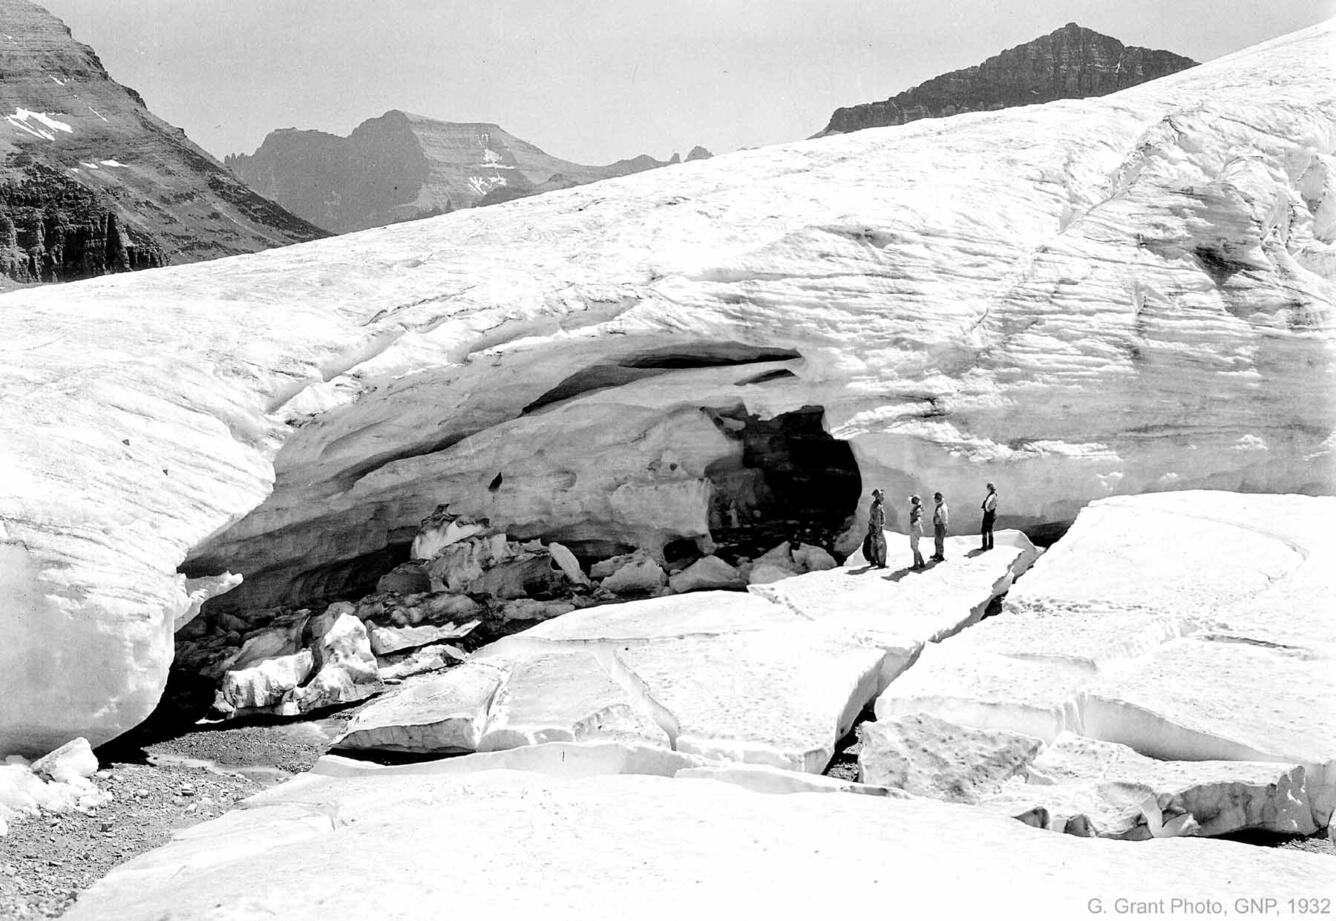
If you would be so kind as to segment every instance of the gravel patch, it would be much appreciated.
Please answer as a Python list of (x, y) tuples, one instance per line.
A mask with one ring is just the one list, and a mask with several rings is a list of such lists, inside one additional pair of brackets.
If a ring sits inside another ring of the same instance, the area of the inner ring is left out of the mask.
[(112, 794), (113, 801), (88, 813), (46, 813), (11, 820), (8, 835), (0, 837), (0, 918), (9, 921), (58, 917), (72, 906), (80, 893), (122, 862), (168, 842), (175, 832), (223, 814), (248, 797), (310, 768), (354, 711), (346, 711), (322, 720), (296, 723), (196, 727), (181, 736), (153, 741), (138, 747), (114, 745), (98, 752), (102, 768), (94, 778), (100, 790)]

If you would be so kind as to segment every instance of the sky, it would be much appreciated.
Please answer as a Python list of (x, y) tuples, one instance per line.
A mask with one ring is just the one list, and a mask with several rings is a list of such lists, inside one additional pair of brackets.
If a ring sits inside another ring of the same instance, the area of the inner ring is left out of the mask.
[(77, 39), (94, 47), (114, 79), (141, 92), (151, 109), (215, 155), (254, 151), (270, 131), (282, 127), (316, 128), (344, 135), (362, 121), (395, 108), (448, 121), (490, 121), (560, 158), (599, 164), (644, 153), (661, 158), (700, 144), (717, 153), (803, 138), (823, 129), (835, 107), (887, 98), (934, 75), (966, 66), (1074, 21), (1130, 44), (1163, 48), (1203, 62), (1336, 15), (1336, 0), (696, 0), (56, 0), (37, 0), (69, 25)]

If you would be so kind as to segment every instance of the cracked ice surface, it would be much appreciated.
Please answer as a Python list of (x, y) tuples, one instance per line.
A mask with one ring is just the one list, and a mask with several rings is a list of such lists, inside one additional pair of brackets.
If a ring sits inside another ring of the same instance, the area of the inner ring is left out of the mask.
[(558, 918), (717, 917), (723, 909), (742, 905), (755, 917), (814, 917), (829, 912), (832, 892), (851, 905), (890, 904), (910, 917), (989, 917), (1018, 885), (1017, 866), (1035, 885), (1024, 893), (1027, 918), (1070, 918), (1085, 914), (1091, 899), (1135, 892), (1137, 899), (1283, 897), (1296, 891), (1322, 897), (1331, 891), (1329, 857), (1181, 838), (1129, 845), (1037, 831), (1003, 815), (924, 799), (815, 792), (835, 784), (784, 784), (783, 778), (737, 777), (685, 765), (675, 778), (665, 762), (683, 755), (555, 744), (395, 768), (369, 767), (326, 758), (311, 773), (265, 792), (241, 809), (183, 831), (173, 842), (120, 866), (82, 895), (66, 918), (147, 921), (168, 916), (183, 921), (263, 915), (295, 920), (357, 916), (373, 904), (378, 914), (410, 921), (439, 917), (442, 904), (463, 915)]
[(904, 664), (885, 649), (834, 636), (809, 624), (757, 632), (709, 638), (691, 638), (631, 647), (617, 654), (650, 694), (675, 720), (677, 750), (717, 760), (751, 762), (815, 773), (822, 772), (833, 756), (836, 741), (847, 732), (867, 701), (872, 700)]
[(550, 741), (623, 740), (669, 747), (670, 739), (625, 688), (621, 686), (591, 652), (581, 651), (540, 654), (515, 663), (490, 706), (485, 730), (479, 741), (479, 751), (501, 750)]
[[(1336, 499), (1206, 492), (1181, 492), (1102, 500), (1081, 513), (1074, 527), (1009, 594), (1002, 616), (986, 621), (940, 647), (926, 650), (914, 667), (876, 701), (878, 719), (922, 711), (965, 726), (1011, 730), (1053, 742), (1064, 730), (1123, 744), (1147, 756), (1179, 762), (1225, 760), (1302, 766), (1315, 825), (1326, 826), (1336, 799), (1336, 619), (1330, 601), (1336, 591), (1336, 537), (1332, 536)], [(1253, 778), (1253, 766), (1238, 769)]]
[[(970, 558), (962, 554), (926, 573), (892, 581), (881, 571), (855, 565), (774, 582), (759, 593), (703, 592), (600, 607), (565, 614), (490, 645), (464, 665), (395, 693), (361, 711), (337, 746), (419, 751), (488, 750), (559, 740), (634, 739), (711, 759), (820, 773), (861, 710), (915, 658), (929, 635), (972, 619), (1035, 555), (1024, 535), (1012, 534), (994, 552)], [(806, 599), (826, 598), (821, 612), (801, 613)], [(835, 616), (844, 608), (858, 612), (854, 619)]]
[(1019, 816), (1041, 806), (1048, 814), (1048, 829), (1105, 837), (1143, 838), (1187, 834), (1210, 836), (1252, 829), (1281, 834), (1311, 835), (1316, 829), (1305, 769), (1301, 766), (1239, 761), (1165, 761), (1144, 757), (1126, 746), (1065, 733), (1029, 763), (1025, 771), (1029, 782), (1015, 780), (981, 801), (983, 806)]
[[(953, 497), (973, 494), (987, 469), (1003, 481), (1003, 514), (1022, 522), (1065, 520), (1091, 498), (1177, 486), (1318, 492), (1332, 483), (1333, 123), (1332, 25), (1324, 24), (1108, 97), (968, 115), (748, 151), (511, 203), (242, 257), (4, 295), (0, 305), (0, 581), (15, 603), (0, 609), (0, 751), (48, 747), (80, 734), (96, 744), (136, 724), (157, 702), (171, 653), (171, 626), (192, 604), (177, 567), (188, 558), (196, 575), (243, 575), (232, 595), (260, 608), (320, 567), (384, 549), (388, 538), (448, 498), (453, 510), (539, 533), (625, 530), (632, 543), (664, 541), (663, 527), (699, 535), (703, 495), (688, 479), (649, 475), (642, 438), (666, 451), (684, 439), (663, 420), (684, 407), (743, 404), (764, 416), (822, 405), (832, 435), (850, 441), (864, 480), (900, 497), (929, 483)], [(660, 348), (694, 355), (721, 341), (798, 353), (769, 384), (717, 368), (681, 371), (584, 394), (529, 414), (523, 410), (572, 376)], [(723, 437), (695, 426), (690, 464), (717, 459)], [(612, 496), (662, 496), (631, 522)], [(489, 492), (502, 459), (508, 487)], [(956, 505), (964, 528), (974, 509)]]

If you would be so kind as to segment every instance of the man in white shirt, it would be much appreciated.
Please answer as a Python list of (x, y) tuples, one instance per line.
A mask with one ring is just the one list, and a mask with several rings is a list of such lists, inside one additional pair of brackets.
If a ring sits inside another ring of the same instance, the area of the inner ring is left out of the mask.
[(949, 520), (949, 512), (943, 496), (940, 492), (934, 493), (935, 505), (933, 516), (935, 552), (931, 559), (938, 562), (945, 561), (944, 546)]
[(987, 493), (981, 505), (983, 513), (981, 529), (982, 541), (981, 550), (985, 551), (994, 549), (994, 537), (993, 533), (996, 509), (998, 497), (993, 482), (987, 484)]

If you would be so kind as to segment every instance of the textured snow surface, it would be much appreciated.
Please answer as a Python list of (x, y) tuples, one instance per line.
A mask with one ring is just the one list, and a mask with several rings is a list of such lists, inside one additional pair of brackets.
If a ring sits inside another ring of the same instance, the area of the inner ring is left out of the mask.
[[(0, 751), (42, 751), (78, 734), (100, 743), (144, 718), (161, 692), (174, 622), (190, 605), (178, 566), (189, 556), (191, 576), (239, 572), (247, 581), (227, 595), (241, 608), (327, 590), (310, 572), (378, 550), (441, 503), (519, 532), (657, 544), (704, 530), (703, 468), (732, 449), (697, 409), (739, 404), (765, 416), (819, 404), (832, 435), (851, 441), (865, 484), (898, 496), (940, 488), (953, 499), (960, 533), (976, 526), (972, 497), (986, 478), (999, 482), (1002, 524), (1068, 519), (1091, 497), (1179, 487), (1325, 492), (1332, 488), (1332, 284), (1336, 274), (1336, 94), (1329, 23), (1113, 96), (938, 120), (744, 152), (514, 203), (238, 258), (0, 297), (0, 581), (12, 602), (0, 609)], [(797, 352), (740, 366), (672, 367), (647, 379), (625, 370), (654, 350), (717, 358), (719, 346)], [(568, 378), (608, 384), (523, 412)]]
[(925, 652), (875, 703), (878, 720), (919, 712), (972, 728), (1009, 730), (1051, 742), (1067, 731), (1127, 746), (1145, 756), (1172, 761), (1249, 761), (1301, 766), (1315, 825), (1326, 826), (1336, 801), (1336, 583), (1336, 498), (1182, 492), (1107, 499), (1094, 503), (1007, 597), (1002, 613)]
[[(744, 911), (749, 917), (813, 917), (829, 912), (833, 899), (851, 906), (891, 905), (908, 917), (989, 917), (1004, 912), (1039, 919), (1084, 917), (1091, 900), (1202, 898), (1321, 896), (1333, 891), (1328, 857), (1178, 838), (1137, 844), (1050, 834), (1001, 815), (928, 800), (842, 794), (836, 782), (786, 786), (778, 772), (686, 769), (670, 777), (668, 758), (613, 746), (551, 745), (396, 768), (365, 767), (327, 758), (310, 774), (248, 800), (248, 807), (186, 830), (171, 844), (123, 864), (83, 895), (66, 918), (130, 921), (279, 917), (296, 920), (375, 914), (398, 919), (438, 918), (447, 904), (451, 914), (543, 918), (712, 917)], [(1018, 888), (1017, 867), (1030, 885)]]
[(432, 752), (505, 749), (551, 741), (633, 741), (708, 758), (814, 773), (823, 771), (860, 711), (916, 657), (925, 643), (974, 619), (1034, 558), (1034, 549), (1021, 534), (1003, 532), (999, 550), (970, 559), (962, 554), (928, 572), (895, 579), (859, 564), (794, 577), (759, 588), (756, 593), (703, 592), (593, 608), (565, 614), (492, 644), (462, 666), (395, 691), (360, 712), (337, 747)]

